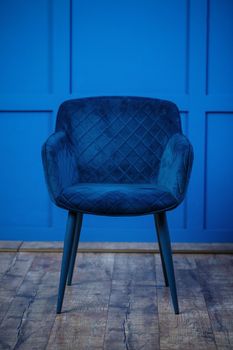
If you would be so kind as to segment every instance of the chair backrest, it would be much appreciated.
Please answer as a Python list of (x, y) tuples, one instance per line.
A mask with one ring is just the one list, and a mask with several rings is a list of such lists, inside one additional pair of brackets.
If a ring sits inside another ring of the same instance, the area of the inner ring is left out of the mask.
[(60, 107), (58, 114), (56, 126), (56, 131), (64, 130), (72, 144), (77, 156), (77, 164), (80, 182), (109, 183), (146, 183), (156, 181), (159, 166), (163, 151), (169, 139), (173, 134), (181, 132), (181, 127), (179, 111), (174, 103), (168, 101), (150, 98), (136, 97), (125, 97), (116, 96), (112, 97), (100, 97), (82, 98), (64, 102)]

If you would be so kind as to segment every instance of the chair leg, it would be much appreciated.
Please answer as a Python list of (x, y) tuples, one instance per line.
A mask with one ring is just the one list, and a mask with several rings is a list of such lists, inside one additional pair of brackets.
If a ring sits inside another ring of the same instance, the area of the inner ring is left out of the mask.
[(156, 226), (159, 244), (160, 251), (161, 253), (161, 258), (163, 266), (164, 272), (165, 282), (166, 284), (166, 277), (170, 288), (170, 290), (174, 308), (175, 314), (179, 314), (179, 308), (178, 303), (176, 286), (174, 270), (172, 257), (172, 253), (169, 233), (165, 211), (154, 215)]
[(67, 220), (66, 233), (64, 241), (64, 245), (61, 269), (59, 287), (57, 305), (57, 314), (61, 313), (62, 305), (64, 296), (67, 277), (69, 265), (71, 254), (74, 235), (76, 218), (76, 213), (69, 211)]
[(77, 213), (76, 216), (76, 220), (75, 231), (74, 236), (72, 249), (70, 261), (69, 266), (67, 281), (67, 285), (71, 285), (72, 281), (73, 273), (76, 257), (79, 241), (81, 231), (83, 215), (82, 213)]
[(155, 216), (154, 216), (156, 228), (157, 234), (157, 236), (159, 248), (161, 260), (163, 273), (165, 285), (167, 288), (169, 285), (168, 278), (165, 264), (164, 255), (161, 244), (161, 239), (159, 234), (158, 233), (157, 223), (156, 220)]

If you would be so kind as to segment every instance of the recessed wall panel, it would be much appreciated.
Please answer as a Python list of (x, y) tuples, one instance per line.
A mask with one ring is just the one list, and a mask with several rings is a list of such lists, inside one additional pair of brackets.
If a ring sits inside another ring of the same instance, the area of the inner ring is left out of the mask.
[(207, 83), (207, 92), (211, 94), (233, 94), (233, 18), (233, 1), (229, 0), (209, 0), (209, 15), (208, 36), (208, 40), (207, 44), (208, 48)]
[(0, 2), (0, 60), (0, 93), (5, 94), (24, 94), (28, 93), (33, 94), (50, 93), (52, 88), (51, 75), (51, 52), (52, 48), (51, 35), (52, 22), (51, 19), (51, 0), (45, 0), (36, 1), (26, 0), (8, 0)]
[(142, 1), (125, 0), (113, 1), (103, 0), (99, 1), (85, 0), (87, 1), (73, 0), (72, 27), (72, 88), (75, 93), (100, 94), (139, 94), (144, 95), (155, 92), (164, 93), (185, 93), (187, 85), (187, 62), (188, 28), (187, 21), (189, 1), (174, 0), (156, 1), (152, 0)]
[(226, 229), (233, 230), (233, 216), (232, 212), (233, 204), (233, 151), (233, 113), (208, 113), (207, 116), (206, 165), (205, 216), (205, 229)]
[[(0, 112), (0, 127), (1, 131), (0, 144), (1, 153), (0, 157), (1, 167), (0, 195), (1, 207), (0, 223), (1, 227), (27, 227), (31, 226), (36, 227), (45, 227), (50, 226), (51, 219), (50, 204), (44, 179), (42, 167), (41, 154), (41, 147), (50, 132), (49, 128), (51, 116), (49, 112), (25, 112)], [(36, 241), (40, 237), (34, 237)]]

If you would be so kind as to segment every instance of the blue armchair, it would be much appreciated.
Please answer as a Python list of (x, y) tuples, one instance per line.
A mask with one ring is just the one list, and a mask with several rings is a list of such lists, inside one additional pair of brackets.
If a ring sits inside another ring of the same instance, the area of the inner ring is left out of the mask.
[(55, 133), (50, 136), (42, 148), (42, 158), (47, 186), (52, 200), (57, 206), (68, 210), (67, 228), (65, 237), (58, 296), (57, 313), (61, 312), (66, 283), (71, 285), (76, 255), (82, 223), (83, 214), (90, 214), (114, 216), (128, 216), (154, 214), (165, 282), (170, 288), (175, 314), (179, 312), (171, 248), (166, 216), (166, 211), (177, 207), (184, 199), (191, 171), (193, 159), (193, 149), (187, 138), (182, 133), (179, 111), (174, 103), (157, 99), (137, 97), (121, 97), (101, 97), (83, 98), (64, 102), (59, 108), (56, 125)]

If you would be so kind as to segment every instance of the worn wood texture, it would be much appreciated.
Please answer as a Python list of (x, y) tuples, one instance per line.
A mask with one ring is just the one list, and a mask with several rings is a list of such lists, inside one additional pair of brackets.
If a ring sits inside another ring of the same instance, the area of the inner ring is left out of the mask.
[(23, 241), (8, 241), (0, 240), (0, 251), (3, 252), (8, 252), (15, 251), (15, 252), (19, 251), (19, 250), (23, 243)]
[(122, 349), (154, 349), (158, 348), (159, 342), (157, 302), (155, 280), (155, 269), (154, 256), (150, 254), (139, 255), (117, 254), (116, 253), (112, 281), (112, 287), (109, 302), (109, 307), (104, 346), (105, 349), (121, 350)]
[(156, 254), (78, 253), (72, 286), (66, 288), (62, 315), (56, 315), (55, 311), (61, 259), (61, 253), (0, 253), (0, 349), (18, 349), (27, 350), (84, 349), (127, 350), (182, 349), (186, 350), (233, 349), (233, 256), (216, 254), (191, 255), (175, 254), (174, 262), (181, 315), (174, 315), (169, 290), (164, 285), (160, 256)]
[(73, 281), (72, 286), (66, 288), (62, 314), (57, 316), (48, 343), (48, 349), (78, 349), (82, 350), (87, 349), (102, 349), (103, 345), (108, 309), (109, 298), (112, 281), (112, 274), (114, 259), (114, 255), (110, 254), (84, 254), (80, 253), (77, 257), (77, 267), (74, 272)]
[(213, 255), (209, 255), (207, 257), (202, 256), (196, 257), (196, 260), (200, 277), (200, 283), (208, 310), (209, 316), (212, 326), (212, 328), (216, 343), (218, 348), (223, 349), (233, 349), (233, 256)]
[(176, 255), (173, 260), (176, 273), (176, 278), (178, 294), (178, 298), (181, 312), (180, 315), (174, 315), (168, 289), (163, 288), (161, 268), (159, 262), (159, 256), (156, 256), (157, 277), (158, 276), (157, 282), (158, 304), (160, 331), (160, 349), (177, 349), (181, 350), (192, 349), (198, 350), (211, 349), (216, 349), (215, 339), (212, 330), (211, 322), (209, 318), (208, 312), (204, 297), (199, 280), (199, 275), (195, 259), (193, 256), (188, 256)]
[[(142, 242), (79, 242), (79, 252), (102, 253), (143, 253), (159, 253), (158, 243)], [(0, 241), (0, 252), (15, 252), (19, 251), (24, 252), (52, 252), (50, 253), (62, 252), (63, 248), (63, 241), (45, 241), (27, 241), (23, 242), (9, 241)], [(173, 243), (172, 245), (173, 253), (178, 253), (179, 254), (183, 253), (188, 254), (207, 254), (211, 253), (224, 254), (233, 254), (233, 243)]]

